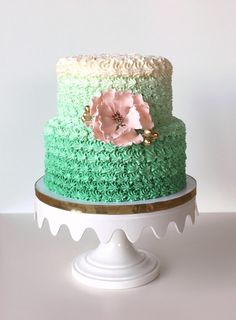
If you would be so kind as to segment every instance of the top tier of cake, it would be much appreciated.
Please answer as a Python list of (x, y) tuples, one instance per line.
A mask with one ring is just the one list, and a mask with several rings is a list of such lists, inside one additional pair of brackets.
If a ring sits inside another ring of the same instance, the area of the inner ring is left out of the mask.
[(134, 55), (101, 55), (99, 56), (82, 56), (63, 58), (58, 61), (57, 66), (58, 87), (57, 91), (59, 116), (68, 117), (81, 117), (85, 106), (90, 104), (92, 98), (111, 88), (120, 91), (125, 91), (129, 90), (133, 93), (142, 93), (145, 101), (149, 104), (151, 114), (156, 127), (158, 126), (170, 123), (172, 116), (172, 90), (171, 86), (172, 66), (170, 62), (166, 59), (161, 57)]

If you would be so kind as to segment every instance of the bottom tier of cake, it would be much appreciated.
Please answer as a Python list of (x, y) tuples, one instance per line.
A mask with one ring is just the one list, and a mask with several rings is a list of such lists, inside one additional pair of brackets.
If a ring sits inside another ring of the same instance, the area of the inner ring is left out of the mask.
[(151, 199), (172, 194), (182, 190), (186, 184), (185, 162), (186, 158), (185, 127), (184, 123), (180, 120), (174, 117), (168, 125), (158, 128), (159, 138), (148, 147), (143, 144), (133, 145), (129, 147), (118, 147), (111, 144), (105, 144), (94, 139), (90, 129), (80, 125), (79, 122), (70, 118), (61, 118), (57, 117), (49, 121), (46, 126), (44, 134), (45, 140), (45, 175), (44, 180), (47, 187), (52, 191), (60, 195), (75, 199), (94, 201), (115, 202), (142, 200)]

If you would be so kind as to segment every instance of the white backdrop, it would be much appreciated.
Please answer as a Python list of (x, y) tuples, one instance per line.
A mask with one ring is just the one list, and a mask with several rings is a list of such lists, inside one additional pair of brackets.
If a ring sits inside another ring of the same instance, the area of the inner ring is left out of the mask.
[(161, 55), (169, 58), (174, 67), (173, 84), (174, 114), (185, 121), (187, 128), (187, 157), (187, 172), (198, 180), (198, 201), (200, 212), (236, 211), (236, 173), (235, 169), (236, 157), (236, 87), (236, 45), (235, 40), (236, 20), (235, 16), (236, 2), (227, 0), (175, 0), (121, 0), (117, 1), (105, 0), (20, 0), (13, 0), (2, 3), (0, 14), (0, 102), (1, 111), (0, 122), (0, 198), (0, 212), (33, 212), (34, 181), (43, 174), (43, 124), (56, 114), (56, 85), (55, 64), (59, 57), (78, 54), (105, 53), (135, 53)]

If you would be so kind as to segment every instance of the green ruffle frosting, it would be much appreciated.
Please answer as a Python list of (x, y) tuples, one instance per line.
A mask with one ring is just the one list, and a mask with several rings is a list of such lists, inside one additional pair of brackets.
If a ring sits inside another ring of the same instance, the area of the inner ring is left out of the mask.
[(157, 127), (160, 134), (160, 138), (147, 147), (143, 144), (135, 145), (128, 147), (118, 147), (95, 140), (90, 129), (84, 126), (78, 117), (66, 117), (62, 115), (49, 121), (45, 128), (45, 146), (46, 150), (45, 161), (45, 183), (50, 190), (66, 197), (83, 200), (113, 202), (143, 200), (151, 199), (172, 194), (177, 192), (184, 188), (186, 184), (185, 165), (185, 151), (186, 147), (185, 140), (185, 126), (183, 122), (176, 118), (172, 117), (168, 124)]
[(147, 77), (123, 77), (119, 76), (115, 77), (81, 77), (77, 75), (66, 74), (58, 76), (58, 86), (57, 95), (59, 115), (65, 117), (81, 117), (85, 106), (91, 104), (91, 99), (95, 96), (99, 96), (102, 91), (106, 91), (111, 88), (115, 89), (117, 91), (126, 91), (130, 90), (133, 94), (141, 93), (144, 99), (149, 105), (152, 118), (156, 127), (169, 123), (172, 117), (172, 97), (171, 78), (162, 76), (156, 77), (149, 76)]

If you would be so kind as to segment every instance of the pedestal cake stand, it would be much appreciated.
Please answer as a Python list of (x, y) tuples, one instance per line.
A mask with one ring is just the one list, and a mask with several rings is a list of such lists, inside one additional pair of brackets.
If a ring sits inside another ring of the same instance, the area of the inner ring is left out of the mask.
[(57, 195), (46, 188), (43, 181), (43, 177), (38, 180), (35, 185), (35, 199), (36, 211), (35, 215), (40, 229), (47, 218), (52, 235), (56, 235), (61, 225), (66, 225), (69, 229), (72, 237), (75, 241), (79, 241), (87, 227), (94, 229), (100, 241), (99, 245), (96, 249), (82, 254), (75, 258), (72, 264), (72, 273), (75, 278), (82, 283), (94, 287), (110, 289), (121, 289), (135, 287), (143, 285), (153, 280), (159, 275), (160, 263), (156, 256), (147, 251), (136, 249), (132, 243), (136, 241), (144, 228), (150, 227), (157, 238), (162, 238), (165, 234), (169, 223), (174, 222), (178, 232), (183, 232), (187, 216), (191, 217), (192, 223), (194, 223), (197, 211), (196, 200), (196, 180), (190, 176), (187, 176), (187, 185), (185, 189), (173, 195), (146, 201), (140, 201), (116, 203), (99, 203), (74, 200)]

